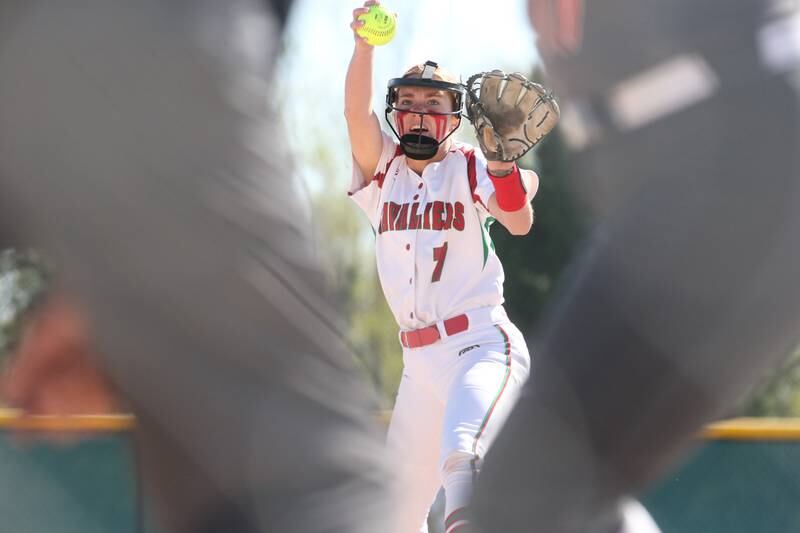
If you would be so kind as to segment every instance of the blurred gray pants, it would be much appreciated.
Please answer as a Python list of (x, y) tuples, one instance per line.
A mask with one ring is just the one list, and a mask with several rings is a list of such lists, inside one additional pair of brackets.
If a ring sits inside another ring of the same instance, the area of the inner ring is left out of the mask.
[(723, 415), (764, 371), (785, 359), (800, 339), (800, 245), (800, 166), (800, 108), (795, 83), (799, 57), (782, 56), (774, 45), (785, 18), (774, 18), (760, 1), (598, 0), (586, 3), (585, 43), (578, 57), (546, 57), (546, 65), (565, 106), (562, 128), (572, 145), (576, 190), (595, 217), (595, 231), (570, 271), (549, 312), (526, 389), (486, 460), (473, 497), (477, 531), (572, 533), (619, 531), (621, 503), (659, 478), (684, 453), (701, 425)]
[(390, 480), (382, 461), (382, 436), (372, 424), (373, 402), (337, 332), (336, 313), (327, 301), (310, 239), (308, 212), (267, 100), (275, 95), (269, 80), (282, 26), (264, 4), (251, 1), (0, 0), (0, 234), (4, 243), (39, 246), (55, 260), (65, 284), (88, 308), (104, 360), (98, 361), (124, 393), (137, 416), (143, 469), (168, 531), (185, 532), (371, 533), (387, 522), (386, 487)]

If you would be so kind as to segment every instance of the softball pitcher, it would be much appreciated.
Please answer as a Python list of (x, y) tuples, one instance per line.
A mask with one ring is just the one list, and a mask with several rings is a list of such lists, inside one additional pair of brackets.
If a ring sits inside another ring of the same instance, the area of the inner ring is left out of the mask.
[[(528, 376), (531, 362), (523, 336), (510, 321), (503, 307), (503, 270), (489, 235), (489, 226), (496, 220), (517, 236), (527, 234), (534, 223), (530, 202), (538, 188), (538, 176), (532, 171), (519, 169), (514, 161), (531, 146), (513, 157), (498, 152), (499, 146), (482, 146), (484, 153), (451, 137), (460, 124), (463, 104), (470, 101), (469, 89), (434, 62), (413, 66), (400, 78), (389, 80), (385, 113), (394, 137), (382, 131), (377, 115), (371, 108), (373, 48), (354, 32), (364, 23), (357, 19), (373, 1), (353, 11), (354, 50), (345, 81), (345, 111), (353, 157), (353, 180), (348, 194), (366, 214), (376, 234), (376, 261), (381, 285), (400, 330), (404, 369), (389, 429), (388, 444), (397, 453), (400, 477), (399, 533), (427, 531), (427, 513), (441, 485), (445, 491), (445, 532), (452, 533), (467, 525), (465, 509), (484, 456)], [(532, 103), (538, 93), (520, 76), (504, 83), (513, 102)], [(484, 91), (499, 87), (503, 74), (496, 71), (485, 76)]]

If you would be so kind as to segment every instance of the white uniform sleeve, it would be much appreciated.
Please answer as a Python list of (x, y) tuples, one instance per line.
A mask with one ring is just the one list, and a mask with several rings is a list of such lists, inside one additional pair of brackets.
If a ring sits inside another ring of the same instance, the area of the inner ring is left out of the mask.
[(382, 152), (376, 168), (371, 176), (365, 177), (353, 159), (353, 169), (351, 184), (347, 194), (367, 215), (374, 229), (379, 225), (379, 207), (383, 178), (391, 161), (395, 156), (398, 146), (388, 134), (382, 132), (383, 143)]

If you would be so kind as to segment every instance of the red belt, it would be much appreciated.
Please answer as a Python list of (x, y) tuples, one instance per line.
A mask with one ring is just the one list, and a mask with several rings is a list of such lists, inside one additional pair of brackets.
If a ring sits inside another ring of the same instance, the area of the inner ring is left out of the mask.
[[(401, 331), (400, 336), (401, 344), (407, 348), (416, 348), (430, 345), (436, 342), (441, 338), (439, 330), (436, 325), (433, 325), (418, 329), (407, 331)], [(469, 321), (466, 314), (462, 314), (443, 321), (444, 328), (447, 335), (451, 336), (467, 330), (469, 326)]]

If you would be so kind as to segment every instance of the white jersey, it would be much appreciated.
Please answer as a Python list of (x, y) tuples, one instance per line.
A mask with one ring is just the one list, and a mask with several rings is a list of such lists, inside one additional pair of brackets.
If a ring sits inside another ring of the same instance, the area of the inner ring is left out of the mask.
[(383, 132), (383, 149), (375, 174), (366, 180), (355, 163), (352, 184), (348, 194), (365, 211), (376, 234), (376, 255), (378, 272), (386, 299), (401, 329), (416, 329), (477, 308), (503, 304), (504, 273), (488, 232), (489, 225), (494, 221), (486, 207), (494, 189), (486, 170), (486, 162), (480, 151), (467, 144), (455, 142), (443, 160), (427, 164), (421, 177), (408, 167), (406, 158), (391, 137)]

